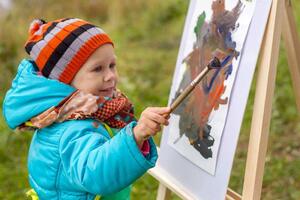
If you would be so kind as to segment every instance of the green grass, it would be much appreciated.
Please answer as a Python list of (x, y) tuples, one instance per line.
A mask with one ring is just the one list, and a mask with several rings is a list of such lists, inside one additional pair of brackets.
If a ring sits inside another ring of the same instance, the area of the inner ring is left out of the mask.
[[(100, 26), (113, 38), (118, 58), (118, 69), (121, 77), (120, 88), (134, 101), (138, 115), (146, 106), (163, 106), (167, 104), (169, 92), (188, 4), (187, 0), (151, 0), (147, 1), (131, 0), (118, 1), (114, 0), (90, 1), (74, 0), (63, 3), (56, 0), (41, 1), (35, 0), (28, 1), (20, 0), (15, 2), (14, 6), (10, 13), (0, 20), (1, 27), (0, 32), (0, 70), (1, 74), (0, 103), (2, 103), (4, 94), (9, 87), (21, 59), (26, 56), (23, 45), (27, 37), (27, 29), (32, 18), (43, 18), (47, 20), (52, 20), (57, 18), (73, 16), (86, 19)], [(285, 52), (282, 45), (280, 52), (276, 85), (273, 103), (272, 118), (263, 184), (262, 199), (271, 200), (278, 199), (285, 200), (300, 200), (300, 118), (296, 108), (291, 81), (289, 74)], [(32, 133), (15, 133), (8, 129), (1, 114), (0, 117), (0, 199), (25, 199), (24, 192), (29, 188), (26, 165), (27, 153)], [(229, 186), (239, 192), (242, 191), (243, 178), (251, 120), (255, 83), (254, 79), (244, 118)], [(135, 183), (132, 192), (132, 199), (155, 199), (158, 185), (157, 181), (147, 173)], [(293, 1), (297, 22), (298, 31), (300, 34), (300, 2)], [(154, 139), (159, 145), (159, 136)], [(172, 199), (180, 199), (174, 195)]]

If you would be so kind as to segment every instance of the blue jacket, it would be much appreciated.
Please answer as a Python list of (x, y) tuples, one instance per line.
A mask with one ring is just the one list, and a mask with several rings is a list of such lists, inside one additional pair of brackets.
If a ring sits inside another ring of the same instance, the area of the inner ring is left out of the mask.
[[(131, 123), (121, 130), (112, 138), (101, 124), (96, 128), (93, 124), (94, 120), (89, 119), (85, 120), (76, 120), (66, 121), (62, 123), (55, 123), (48, 127), (35, 131), (30, 146), (28, 160), (29, 180), (30, 184), (37, 193), (41, 200), (56, 200), (60, 199), (85, 200), (95, 199), (96, 194), (103, 196), (108, 196), (116, 193), (129, 185), (142, 175), (150, 168), (154, 166), (157, 159), (156, 147), (152, 139), (150, 139), (150, 152), (147, 156), (143, 156), (134, 139), (132, 130), (136, 122)], [(52, 106), (56, 105), (63, 99), (74, 91), (75, 89), (69, 85), (37, 75), (37, 67), (33, 61), (25, 59), (20, 63), (17, 74), (12, 83), (12, 87), (6, 94), (3, 104), (3, 113), (6, 121), (10, 128), (14, 129), (19, 125), (44, 111)]]

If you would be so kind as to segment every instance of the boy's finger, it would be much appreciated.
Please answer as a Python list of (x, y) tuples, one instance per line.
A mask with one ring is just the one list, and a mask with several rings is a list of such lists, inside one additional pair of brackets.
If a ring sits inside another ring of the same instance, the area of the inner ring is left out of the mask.
[(169, 118), (170, 120), (170, 113), (166, 113), (162, 115), (164, 118), (168, 120)]
[(157, 123), (166, 125), (167, 121), (167, 119), (163, 117), (164, 116), (158, 114), (154, 112), (148, 112), (144, 114), (151, 120)]
[(153, 130), (153, 134), (154, 134), (159, 131), (161, 130), (161, 124), (156, 122), (156, 121), (151, 120), (153, 119), (149, 119), (144, 121), (146, 127), (151, 128), (149, 129)]
[(156, 122), (151, 120), (152, 119), (148, 119), (143, 122), (145, 126), (146, 127), (154, 130), (156, 127), (157, 123)]
[(153, 107), (152, 106), (151, 111), (156, 113), (159, 114), (167, 114), (171, 112), (171, 108), (169, 107)]

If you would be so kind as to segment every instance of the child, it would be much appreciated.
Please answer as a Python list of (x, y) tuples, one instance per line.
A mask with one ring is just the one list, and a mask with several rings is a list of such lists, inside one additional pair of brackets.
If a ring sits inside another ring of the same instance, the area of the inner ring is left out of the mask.
[(25, 59), (20, 63), (17, 74), (12, 83), (11, 89), (7, 92), (3, 105), (4, 116), (10, 128), (36, 128), (29, 151), (28, 160), (29, 180), (31, 186), (40, 200), (63, 199), (81, 200), (106, 199), (116, 199), (121, 200), (130, 198), (130, 184), (145, 173), (148, 169), (154, 166), (157, 159), (156, 147), (151, 137), (160, 131), (161, 125), (168, 125), (168, 115), (171, 109), (167, 107), (148, 108), (143, 111), (138, 122), (134, 118), (132, 105), (126, 97), (116, 89), (118, 78), (115, 55), (112, 40), (99, 28), (83, 20), (70, 18), (47, 22), (40, 20), (33, 20), (29, 30), (29, 38), (24, 47), (32, 60)]

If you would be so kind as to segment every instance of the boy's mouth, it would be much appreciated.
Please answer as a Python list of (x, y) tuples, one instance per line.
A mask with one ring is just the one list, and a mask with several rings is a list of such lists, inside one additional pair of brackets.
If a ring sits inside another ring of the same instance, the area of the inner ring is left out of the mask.
[(107, 88), (99, 90), (100, 94), (103, 96), (112, 96), (113, 92), (115, 91), (115, 87), (110, 87), (108, 88)]
[(115, 90), (115, 87), (113, 86), (111, 87), (109, 87), (104, 89), (98, 90), (102, 92), (111, 91)]

